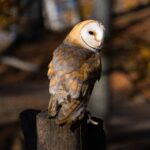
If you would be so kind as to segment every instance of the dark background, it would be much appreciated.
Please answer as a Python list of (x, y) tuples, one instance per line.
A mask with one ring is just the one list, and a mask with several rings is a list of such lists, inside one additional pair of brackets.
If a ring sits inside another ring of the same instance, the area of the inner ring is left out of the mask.
[(24, 138), (20, 126), (19, 115), (23, 110), (30, 109), (35, 109), (46, 110), (49, 99), (48, 86), (49, 82), (47, 76), (48, 65), (51, 59), (53, 50), (61, 43), (73, 25), (82, 20), (91, 19), (101, 20), (104, 24), (106, 28), (106, 36), (103, 49), (103, 69), (101, 81), (96, 84), (90, 103), (88, 107), (94, 116), (103, 118), (107, 140), (107, 150), (150, 150), (150, 123), (149, 119), (150, 113), (150, 47), (150, 0), (93, 0), (55, 0), (51, 0), (49, 6), (47, 0), (0, 0), (0, 150), (20, 150), (24, 149)]

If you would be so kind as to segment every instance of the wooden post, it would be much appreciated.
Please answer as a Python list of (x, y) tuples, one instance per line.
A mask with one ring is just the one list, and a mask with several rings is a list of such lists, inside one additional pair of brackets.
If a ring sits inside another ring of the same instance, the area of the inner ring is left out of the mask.
[(81, 150), (81, 146), (80, 132), (80, 128), (76, 129), (78, 130), (73, 131), (70, 129), (70, 125), (66, 125), (62, 127), (61, 127), (56, 124), (54, 119), (52, 119), (50, 120), (47, 112), (43, 112), (37, 115), (37, 146), (38, 150)]
[[(92, 118), (99, 124), (95, 125), (91, 123), (87, 123), (87, 117), (84, 118), (81, 122), (74, 125), (73, 126), (67, 125), (61, 127), (56, 124), (54, 119), (49, 119), (49, 117), (47, 111), (45, 112), (41, 112), (37, 114), (35, 119), (31, 118), (27, 118), (30, 117), (29, 113), (34, 113), (32, 112), (27, 111), (26, 110), (27, 114), (25, 113), (24, 112), (22, 116), (26, 116), (28, 117), (21, 117), (27, 119), (21, 119), (21, 123), (23, 128), (25, 139), (27, 145), (26, 146), (28, 150), (101, 150), (99, 149), (104, 150), (106, 145), (105, 140), (105, 136), (103, 128), (103, 124), (102, 120), (96, 118)], [(34, 129), (33, 126), (31, 122), (32, 119), (35, 120), (36, 118), (36, 125)], [(32, 138), (32, 137), (36, 138), (36, 142), (31, 142)], [(33, 128), (33, 133), (31, 127)], [(36, 133), (34, 132), (35, 130), (36, 128)]]

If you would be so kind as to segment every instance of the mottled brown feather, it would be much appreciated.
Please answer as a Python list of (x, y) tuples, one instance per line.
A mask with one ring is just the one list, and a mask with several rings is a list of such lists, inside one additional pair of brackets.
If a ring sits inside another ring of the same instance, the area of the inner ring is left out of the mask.
[[(71, 119), (69, 119), (70, 115), (79, 107), (80, 103), (82, 103), (86, 105), (88, 100), (89, 100), (95, 81), (99, 79), (100, 77), (100, 70), (101, 66), (100, 61), (100, 55), (98, 54), (93, 53), (89, 55), (88, 51), (87, 54), (85, 50), (85, 55), (81, 55), (80, 57), (76, 54), (73, 53), (72, 58), (70, 54), (69, 53), (68, 59), (63, 59), (67, 57), (67, 54), (64, 54), (61, 52), (61, 54), (57, 55), (58, 52), (54, 53), (54, 57), (49, 66), (48, 74), (50, 81), (50, 91), (52, 88), (54, 92), (50, 92), (53, 98), (51, 98), (49, 106), (49, 112), (51, 116), (53, 116), (57, 115), (57, 122), (58, 124), (62, 124), (66, 122), (70, 122)], [(55, 101), (59, 101), (58, 96), (55, 96), (61, 92), (59, 91), (64, 91), (69, 94), (67, 95), (71, 98), (70, 99), (69, 101), (68, 98), (65, 93), (61, 98), (66, 100), (66, 102), (62, 102), (60, 105)], [(57, 57), (57, 61), (56, 61), (54, 66), (53, 62), (54, 58), (55, 60), (55, 55)], [(62, 48), (56, 51), (61, 51), (63, 50)], [(57, 107), (58, 108), (51, 108), (53, 107)], [(72, 61), (72, 63), (69, 62)], [(59, 110), (58, 109), (60, 106)]]

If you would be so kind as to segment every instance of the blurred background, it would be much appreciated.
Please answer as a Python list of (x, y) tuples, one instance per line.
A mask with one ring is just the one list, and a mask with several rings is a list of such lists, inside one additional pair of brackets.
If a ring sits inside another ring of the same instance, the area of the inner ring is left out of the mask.
[(47, 76), (48, 65), (52, 57), (52, 52), (63, 40), (71, 28), (77, 23), (83, 20), (90, 19), (94, 19), (102, 21), (106, 28), (106, 32), (105, 43), (103, 49), (103, 69), (101, 81), (96, 83), (88, 109), (91, 111), (92, 115), (103, 119), (107, 138), (107, 150), (149, 150), (150, 148), (150, 62), (150, 0), (63, 0), (0, 0), (0, 150), (21, 150), (25, 149), (24, 139), (22, 133), (19, 120), (19, 115), (23, 110), (30, 109), (35, 109), (46, 110), (49, 99), (48, 86), (49, 82)]

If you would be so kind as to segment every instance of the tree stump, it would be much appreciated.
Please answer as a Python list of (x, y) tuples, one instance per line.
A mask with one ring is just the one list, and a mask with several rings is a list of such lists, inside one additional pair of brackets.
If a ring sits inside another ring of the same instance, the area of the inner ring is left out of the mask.
[[(37, 113), (34, 119), (32, 114), (36, 114), (35, 113), (31, 111), (25, 111), (25, 112), (21, 114), (21, 122), (25, 139), (26, 148), (29, 150), (105, 150), (106, 145), (105, 138), (105, 134), (103, 128), (103, 122), (101, 119), (95, 118), (91, 118), (98, 124), (92, 124), (91, 122), (87, 123), (87, 118), (86, 114), (84, 118), (82, 121), (75, 124), (71, 126), (69, 125), (59, 126), (55, 123), (55, 119), (49, 119), (49, 117), (47, 112), (48, 111)], [(32, 137), (34, 137), (34, 142), (32, 142)], [(31, 120), (33, 120), (33, 124), (32, 122)], [(36, 142), (35, 140), (36, 137)]]

